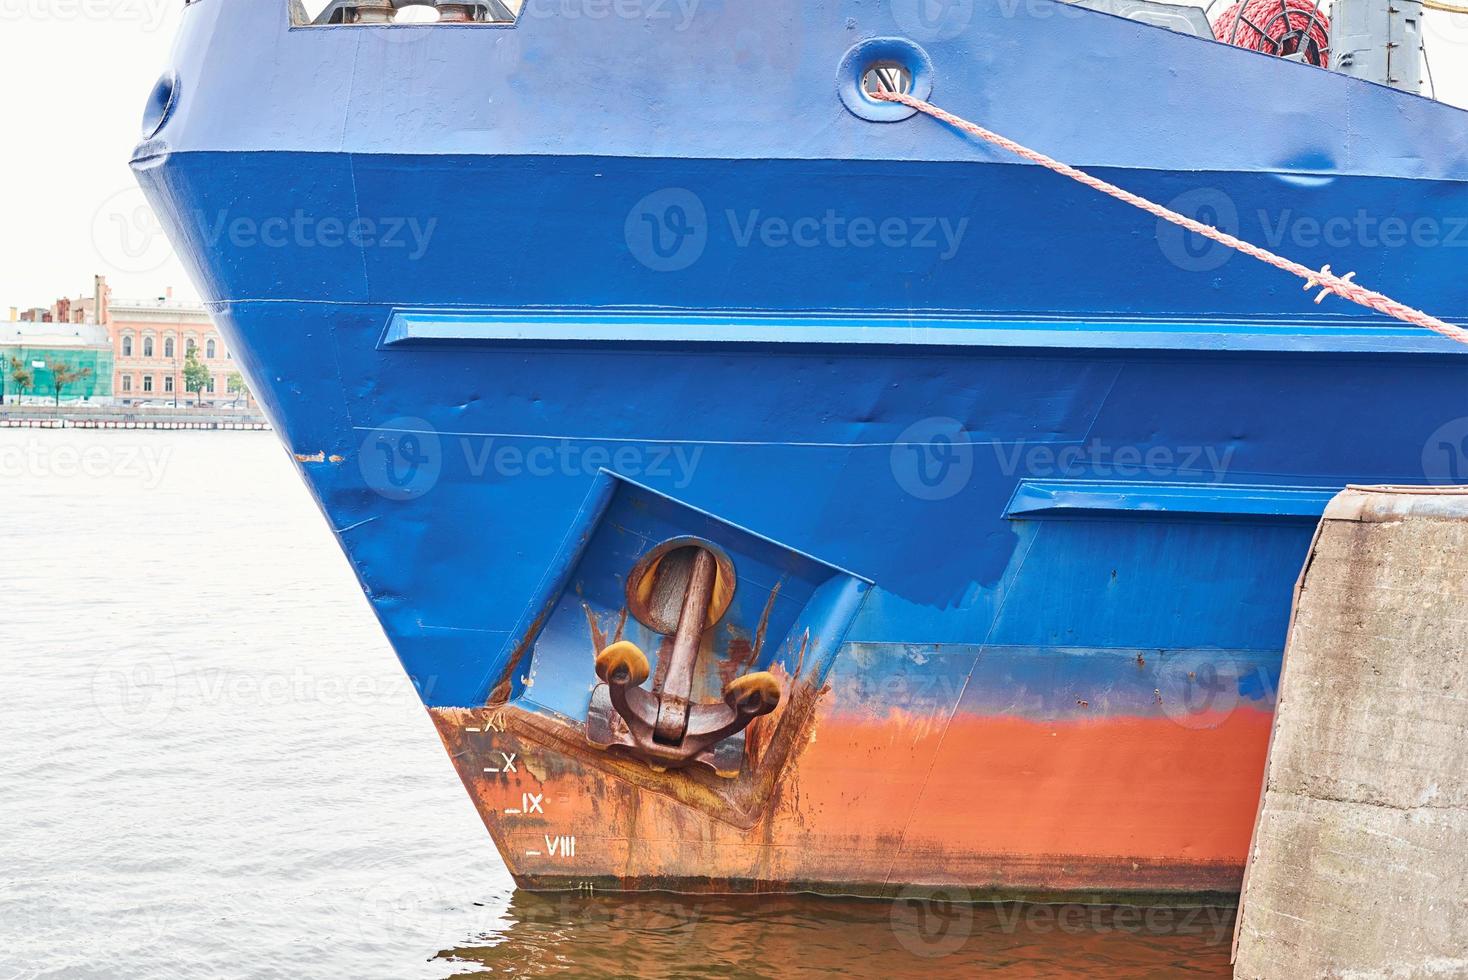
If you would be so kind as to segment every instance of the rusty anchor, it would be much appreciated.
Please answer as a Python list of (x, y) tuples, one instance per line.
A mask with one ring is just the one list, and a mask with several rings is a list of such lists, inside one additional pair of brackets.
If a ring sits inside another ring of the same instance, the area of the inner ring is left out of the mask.
[[(703, 547), (692, 547), (692, 560), (662, 684), (650, 692), (641, 686), (652, 673), (647, 655), (634, 642), (620, 641), (607, 646), (596, 658), (596, 673), (603, 683), (595, 692), (588, 721), (588, 738), (604, 747), (621, 746), (656, 770), (677, 769), (699, 761), (725, 776), (737, 775), (743, 744), (731, 745), (725, 741), (744, 730), (753, 720), (776, 709), (781, 699), (779, 680), (767, 672), (748, 673), (726, 685), (721, 702), (703, 703), (691, 699), (701, 638), (723, 612), (711, 603), (718, 571), (713, 553)], [(623, 724), (615, 725), (607, 709), (614, 711)]]

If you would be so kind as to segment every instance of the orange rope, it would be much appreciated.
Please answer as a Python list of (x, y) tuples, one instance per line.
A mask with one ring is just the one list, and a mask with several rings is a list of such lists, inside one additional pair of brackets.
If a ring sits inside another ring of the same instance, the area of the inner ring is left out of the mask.
[(1306, 290), (1321, 288), (1317, 304), (1329, 293), (1408, 323), (1425, 328), (1468, 346), (1468, 330), (1446, 322), (1352, 281), (1355, 273), (1339, 276), (1332, 273), (1329, 265), (1315, 271), (1194, 219), (1185, 216), (1040, 153), (910, 95), (888, 92), (875, 92), (870, 97), (882, 101), (900, 103), (1039, 165), (1172, 223), (1304, 279)]

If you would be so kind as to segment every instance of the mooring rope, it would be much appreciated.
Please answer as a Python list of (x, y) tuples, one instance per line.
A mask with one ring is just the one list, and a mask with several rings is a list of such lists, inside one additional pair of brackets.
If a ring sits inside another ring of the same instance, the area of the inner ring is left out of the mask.
[(1305, 290), (1321, 288), (1315, 303), (1320, 303), (1329, 292), (1347, 300), (1413, 325), (1420, 326), (1468, 346), (1468, 329), (1451, 324), (1354, 282), (1354, 272), (1339, 276), (1332, 272), (1330, 265), (1316, 271), (1102, 180), (910, 95), (887, 91), (870, 93), (873, 99), (902, 104), (1030, 161), (1211, 240), (1215, 241), (1305, 280)]

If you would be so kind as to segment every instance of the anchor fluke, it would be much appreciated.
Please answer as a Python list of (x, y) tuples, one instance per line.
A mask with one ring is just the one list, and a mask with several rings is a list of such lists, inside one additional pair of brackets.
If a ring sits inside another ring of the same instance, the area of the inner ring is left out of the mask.
[(778, 706), (781, 696), (781, 689), (778, 680), (769, 672), (756, 672), (737, 678), (728, 684), (724, 691), (724, 700), (739, 713), (748, 713), (755, 717), (771, 712)]
[(635, 644), (629, 641), (619, 641), (608, 646), (597, 657), (595, 663), (596, 674), (603, 682), (637, 686), (642, 684), (650, 675), (651, 671), (650, 663), (644, 652)]

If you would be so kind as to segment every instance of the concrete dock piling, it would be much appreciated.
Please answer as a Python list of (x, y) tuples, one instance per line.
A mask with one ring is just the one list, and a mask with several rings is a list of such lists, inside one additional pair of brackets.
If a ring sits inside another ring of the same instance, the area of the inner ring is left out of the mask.
[(1235, 953), (1237, 978), (1366, 977), (1468, 977), (1468, 489), (1348, 488), (1327, 507), (1298, 585), (1263, 793), (1241, 904)]

